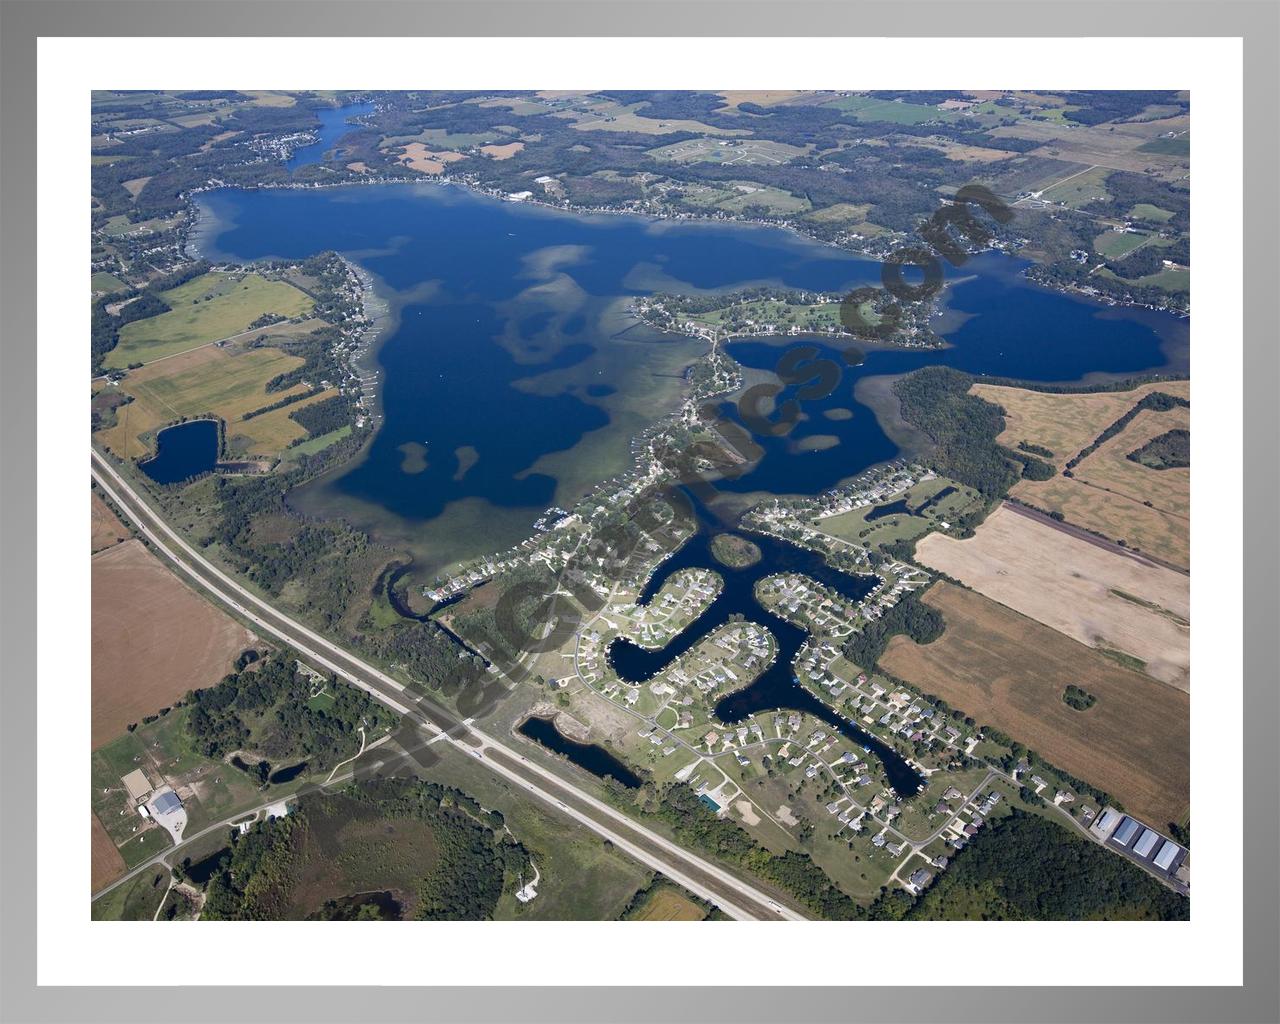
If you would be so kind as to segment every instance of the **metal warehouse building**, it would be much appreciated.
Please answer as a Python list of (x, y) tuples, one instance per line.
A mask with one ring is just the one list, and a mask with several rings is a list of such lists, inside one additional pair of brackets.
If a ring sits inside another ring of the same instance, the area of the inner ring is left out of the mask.
[(1127, 846), (1141, 826), (1133, 819), (1126, 816), (1117, 829), (1113, 839), (1118, 845)]
[(1180, 847), (1171, 840), (1166, 840), (1163, 846), (1155, 858), (1154, 861), (1155, 866), (1164, 871), (1169, 871), (1180, 851)]
[(182, 809), (182, 803), (176, 793), (171, 790), (158, 795), (152, 802), (151, 807), (153, 814), (167, 814)]
[(1161, 837), (1153, 830), (1148, 827), (1134, 847), (1134, 851), (1137, 856), (1145, 858), (1150, 855)]

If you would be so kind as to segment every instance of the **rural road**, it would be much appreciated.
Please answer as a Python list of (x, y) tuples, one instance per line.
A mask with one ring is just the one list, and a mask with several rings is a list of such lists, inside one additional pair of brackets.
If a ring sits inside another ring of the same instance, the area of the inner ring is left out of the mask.
[(449, 742), (499, 776), (552, 805), (642, 863), (740, 920), (806, 920), (805, 916), (715, 864), (689, 852), (488, 735), (409, 691), (395, 679), (269, 605), (209, 562), (159, 517), (98, 451), (91, 449), (92, 478), (128, 517), (161, 556), (219, 602), (317, 664), (369, 693), (432, 737)]

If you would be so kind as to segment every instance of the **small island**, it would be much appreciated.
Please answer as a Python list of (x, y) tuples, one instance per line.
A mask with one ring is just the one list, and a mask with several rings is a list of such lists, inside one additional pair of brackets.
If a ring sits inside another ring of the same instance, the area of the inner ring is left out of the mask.
[(710, 549), (716, 560), (726, 567), (737, 569), (747, 568), (759, 562), (762, 556), (759, 547), (749, 540), (736, 534), (722, 533), (717, 535), (711, 540)]
[[(939, 348), (943, 341), (929, 328), (930, 305), (900, 307), (886, 291), (864, 298), (857, 307), (861, 321), (870, 328), (883, 328), (868, 335), (852, 330), (846, 320), (846, 295), (762, 286), (732, 292), (697, 295), (658, 293), (636, 299), (630, 310), (641, 320), (654, 329), (710, 339), (773, 336), (830, 336), (842, 338), (868, 337), (900, 348)], [(851, 347), (845, 355), (849, 365), (858, 365), (865, 355), (860, 349)], [(881, 318), (891, 306), (897, 319), (888, 322)]]

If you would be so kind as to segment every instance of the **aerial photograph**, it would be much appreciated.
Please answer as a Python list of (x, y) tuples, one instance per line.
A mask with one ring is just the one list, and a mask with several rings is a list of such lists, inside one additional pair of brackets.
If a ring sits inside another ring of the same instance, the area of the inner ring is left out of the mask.
[(1190, 92), (943, 89), (939, 91), (271, 91), (94, 91), (91, 104), (91, 881), (92, 921), (1185, 921), (1190, 919)]

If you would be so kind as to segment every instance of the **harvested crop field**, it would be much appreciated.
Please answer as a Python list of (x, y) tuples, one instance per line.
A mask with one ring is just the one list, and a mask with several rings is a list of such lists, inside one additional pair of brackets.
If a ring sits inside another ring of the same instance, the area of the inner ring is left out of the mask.
[(97, 892), (125, 873), (126, 865), (117, 847), (96, 815), (91, 813), (91, 892)]
[(1148, 393), (1158, 391), (1184, 398), (1190, 397), (1190, 383), (1184, 380), (1149, 383), (1129, 391), (1076, 394), (1054, 394), (1013, 387), (974, 383), (969, 393), (1001, 406), (1005, 411), (1006, 427), (997, 439), (1000, 444), (1016, 448), (1019, 442), (1025, 441), (1048, 448), (1055, 454), (1050, 460), (1059, 468), (1091, 443), (1110, 425), (1123, 415)]
[(1171, 430), (1190, 430), (1190, 409), (1181, 407), (1166, 411), (1143, 410), (1117, 435), (1106, 442), (1082, 461), (1074, 470), (1074, 478), (1085, 484), (1117, 493), (1141, 502), (1148, 501), (1161, 512), (1186, 519), (1190, 514), (1190, 467), (1155, 469), (1126, 457), (1153, 439)]
[[(115, 389), (134, 400), (115, 409), (115, 424), (95, 433), (94, 438), (120, 457), (139, 459), (153, 453), (155, 433), (166, 425), (185, 418), (213, 415), (225, 420), (229, 437), (241, 432), (253, 438), (263, 425), (243, 420), (244, 415), (309, 390), (301, 384), (275, 392), (266, 391), (268, 381), (303, 364), (301, 358), (273, 348), (259, 348), (243, 351), (207, 346), (153, 363), (128, 374)], [(288, 442), (269, 431), (257, 437), (254, 454), (269, 454), (266, 440)], [(289, 438), (306, 434), (300, 426)], [(285, 417), (297, 407), (285, 407)], [(264, 412), (263, 419), (274, 414)]]
[(480, 147), (480, 151), (493, 159), (501, 161), (512, 158), (524, 148), (524, 142), (515, 141), (507, 144), (491, 144)]
[(1189, 568), (1190, 531), (1188, 519), (1145, 505), (1141, 500), (1058, 475), (1047, 481), (1021, 480), (1009, 493), (1014, 497), (1037, 508), (1061, 513), (1067, 522), (1088, 529), (1180, 568)]
[(1189, 576), (1094, 543), (1004, 505), (990, 514), (971, 539), (958, 540), (941, 533), (930, 534), (917, 543), (916, 556), (921, 563), (946, 573), (988, 597), (1089, 646), (1120, 651), (1145, 663), (1146, 674), (1189, 692)]
[(403, 147), (403, 154), (398, 161), (413, 169), (427, 174), (442, 174), (448, 163), (464, 159), (463, 154), (450, 151), (431, 151), (422, 142), (414, 142)]
[[(946, 627), (941, 639), (920, 646), (902, 636), (894, 637), (880, 662), (884, 669), (1030, 747), (1054, 765), (1111, 794), (1132, 813), (1156, 825), (1183, 820), (1189, 805), (1189, 695), (1124, 667), (1056, 631), (973, 592), (940, 582), (923, 599), (942, 613)], [(1081, 686), (1098, 699), (1088, 711), (1075, 711), (1061, 700), (1067, 685)]]
[[(1073, 478), (1059, 474), (1045, 481), (1021, 480), (1011, 489), (1011, 496), (1045, 511), (1060, 513), (1068, 521), (1179, 567), (1189, 567), (1189, 469), (1154, 470), (1127, 459), (1126, 455), (1163, 431), (1189, 425), (1189, 409), (1182, 408), (1164, 412), (1143, 409), (1125, 428), (1076, 466)], [(1061, 469), (1151, 391), (1157, 391), (1183, 398), (1190, 397), (1190, 384), (1186, 380), (1153, 382), (1129, 391), (1082, 394), (1052, 394), (1011, 387), (975, 384), (970, 393), (1000, 405), (1006, 412), (1006, 427), (996, 440), (1013, 449), (1023, 442), (1049, 449), (1053, 457), (1041, 456)]]
[(338, 392), (331, 388), (316, 393), (284, 407), (228, 425), (226, 441), (227, 455), (233, 457), (262, 456), (270, 457), (285, 450), (293, 441), (307, 437), (307, 430), (292, 418), (292, 414), (305, 407), (334, 397)]
[(130, 536), (129, 531), (112, 510), (98, 494), (91, 492), (91, 552), (97, 552), (112, 546)]
[(232, 669), (235, 656), (255, 642), (254, 635), (190, 590), (136, 539), (124, 541), (92, 558), (92, 659), (91, 746), (93, 750), (125, 733), (127, 726), (181, 698), (190, 689), (211, 685)]
[(735, 109), (744, 102), (766, 107), (785, 103), (814, 95), (811, 91), (789, 90), (727, 90), (719, 92), (725, 102), (721, 110)]

